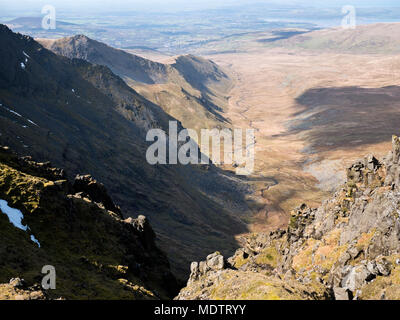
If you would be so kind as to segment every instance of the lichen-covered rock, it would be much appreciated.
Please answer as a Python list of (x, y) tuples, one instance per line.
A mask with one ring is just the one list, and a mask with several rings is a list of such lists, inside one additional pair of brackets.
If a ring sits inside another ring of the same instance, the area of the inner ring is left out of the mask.
[[(331, 199), (325, 200), (318, 209), (312, 209), (304, 204), (292, 212), (287, 230), (280, 230), (266, 234), (248, 235), (244, 247), (236, 251), (235, 255), (227, 259), (228, 267), (218, 273), (209, 272), (200, 274), (193, 264), (194, 273), (186, 288), (182, 289), (178, 299), (189, 299), (195, 297), (203, 299), (217, 298), (292, 299), (303, 299), (307, 298), (347, 300), (352, 299), (400, 299), (400, 139), (394, 135), (392, 143), (392, 150), (381, 162), (371, 154), (350, 166), (347, 171), (347, 182), (334, 195)], [(297, 295), (293, 289), (292, 295), (283, 294), (278, 290), (279, 294), (271, 295), (265, 293), (270, 291), (272, 282), (282, 290), (289, 282), (293, 288), (301, 288), (305, 285), (304, 295)], [(251, 295), (241, 295), (232, 292), (231, 287), (241, 281), (240, 287), (257, 288)], [(215, 292), (228, 292), (225, 296)]]
[(36, 285), (28, 287), (23, 279), (17, 278), (12, 278), (8, 283), (0, 284), (0, 300), (47, 300), (48, 297), (45, 291), (41, 289), (40, 285)]
[[(167, 256), (155, 245), (155, 235), (147, 219), (143, 216), (125, 221), (121, 217), (104, 187), (89, 176), (80, 177), (74, 186), (67, 180), (59, 180), (62, 176), (60, 170), (53, 169), (48, 165), (35, 164), (32, 160), (20, 159), (6, 148), (0, 148), (0, 199), (6, 201), (9, 207), (20, 211), (23, 217), (23, 224), (30, 227), (26, 230), (19, 229), (11, 223), (7, 215), (0, 211), (0, 283), (7, 283), (0, 286), (0, 298), (9, 299), (42, 299), (41, 289), (32, 286), (36, 283), (40, 283), (44, 276), (41, 272), (44, 265), (52, 265), (56, 270), (56, 290), (45, 290), (47, 298), (54, 299), (61, 297), (67, 299), (147, 299), (172, 298), (178, 291), (177, 281), (171, 272)], [(41, 246), (31, 240), (31, 235), (35, 236)]]

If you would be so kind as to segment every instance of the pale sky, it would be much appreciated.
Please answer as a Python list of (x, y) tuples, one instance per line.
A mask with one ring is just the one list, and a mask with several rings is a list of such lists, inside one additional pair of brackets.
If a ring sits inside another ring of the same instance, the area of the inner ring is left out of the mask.
[(319, 7), (334, 6), (353, 5), (361, 7), (376, 6), (374, 7), (391, 6), (400, 6), (399, 0), (301, 0), (16, 0), (0, 0), (0, 9), (3, 13), (13, 11), (28, 11), (37, 10), (43, 6), (48, 4), (53, 5), (60, 10), (77, 10), (112, 11), (125, 10), (134, 11), (148, 10), (155, 11), (168, 11), (205, 9), (244, 4), (258, 3), (291, 4)]

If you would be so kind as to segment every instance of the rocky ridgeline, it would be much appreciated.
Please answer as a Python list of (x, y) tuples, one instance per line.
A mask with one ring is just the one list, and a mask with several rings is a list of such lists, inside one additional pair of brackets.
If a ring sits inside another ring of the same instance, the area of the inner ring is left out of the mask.
[(48, 298), (45, 291), (38, 285), (33, 285), (35, 286), (28, 287), (24, 280), (19, 278), (13, 278), (6, 284), (0, 284), (0, 299), (9, 300), (47, 300)]
[(289, 224), (286, 230), (280, 230), (266, 234), (254, 234), (246, 238), (246, 245), (238, 250), (233, 257), (226, 260), (219, 254), (210, 255), (206, 261), (192, 264), (190, 278), (187, 285), (179, 294), (178, 299), (345, 299), (400, 299), (400, 139), (394, 135), (392, 143), (392, 151), (380, 161), (371, 155), (357, 162), (347, 169), (347, 182), (334, 195), (331, 199), (327, 200), (317, 209), (312, 209), (304, 204), (292, 212)]
[[(123, 216), (120, 208), (112, 200), (104, 186), (89, 175), (79, 175), (71, 182), (67, 180), (63, 170), (52, 168), (50, 163), (38, 163), (27, 157), (20, 158), (8, 148), (0, 146), (0, 199), (7, 201), (10, 207), (20, 210), (23, 215), (23, 222), (41, 243), (40, 247), (31, 241), (28, 234), (12, 225), (7, 216), (0, 211), (0, 299), (56, 299), (60, 297), (67, 299), (146, 299), (172, 298), (178, 290), (177, 282), (170, 270), (167, 256), (156, 246), (156, 236), (146, 217), (140, 214), (137, 218)], [(57, 280), (57, 289), (45, 291), (40, 289), (42, 266), (51, 264), (56, 268)]]

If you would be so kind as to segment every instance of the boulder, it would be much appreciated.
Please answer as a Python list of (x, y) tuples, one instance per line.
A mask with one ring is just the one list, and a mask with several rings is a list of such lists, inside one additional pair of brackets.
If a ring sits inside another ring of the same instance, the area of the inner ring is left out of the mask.
[(207, 256), (207, 265), (210, 269), (215, 270), (220, 270), (224, 269), (225, 264), (223, 256), (217, 252), (214, 253)]
[(343, 300), (341, 301), (347, 300), (351, 300), (351, 291), (350, 293), (348, 289), (338, 287), (333, 288), (333, 289), (335, 300)]
[(352, 292), (354, 292), (358, 289), (360, 289), (373, 274), (369, 271), (365, 265), (358, 265), (360, 266), (351, 267), (353, 266), (348, 266), (344, 267), (344, 273), (346, 273), (346, 275), (342, 280), (341, 284), (342, 288), (348, 289)]

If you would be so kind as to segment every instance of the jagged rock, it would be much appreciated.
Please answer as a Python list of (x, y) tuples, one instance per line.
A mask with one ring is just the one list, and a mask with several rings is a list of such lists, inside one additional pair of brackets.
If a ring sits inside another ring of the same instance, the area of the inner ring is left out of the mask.
[(224, 269), (226, 265), (224, 257), (218, 252), (213, 253), (207, 256), (206, 261), (196, 262), (192, 262), (190, 267), (191, 273), (189, 277), (188, 284), (189, 285), (198, 280), (209, 272), (214, 271), (212, 272), (219, 271), (220, 271)]
[(26, 286), (25, 281), (23, 279), (17, 278), (12, 278), (9, 283), (12, 287), (17, 288), (22, 288)]
[(348, 289), (343, 288), (339, 287), (334, 287), (336, 288), (333, 288), (335, 299), (336, 300), (340, 300), (344, 301), (347, 300), (351, 300), (351, 294)]
[(207, 256), (207, 265), (210, 269), (215, 270), (220, 270), (224, 269), (224, 265), (225, 265), (223, 256), (217, 252), (214, 253)]
[(198, 262), (192, 262), (191, 264), (190, 271), (191, 269), (191, 274), (195, 274), (198, 273), (199, 269), (199, 265)]
[(343, 279), (341, 283), (342, 287), (354, 292), (364, 286), (366, 282), (373, 280), (377, 276), (388, 276), (391, 271), (390, 263), (383, 257), (379, 257), (378, 259), (371, 261), (365, 261), (360, 265), (354, 267), (350, 266), (344, 267), (343, 273), (346, 274)]
[(103, 205), (105, 209), (109, 210), (117, 214), (122, 217), (120, 208), (116, 205), (108, 194), (106, 189), (103, 184), (97, 181), (90, 175), (77, 175), (74, 182), (73, 187), (75, 193), (80, 193), (84, 197), (86, 197), (95, 202)]
[(366, 166), (369, 170), (374, 171), (381, 167), (381, 165), (379, 161), (372, 155), (368, 155), (366, 158)]
[(12, 278), (8, 284), (0, 284), (0, 300), (47, 300), (48, 298), (47, 294), (45, 293), (39, 285), (35, 285), (30, 287), (28, 287), (23, 279), (19, 278)]
[[(306, 285), (307, 295), (314, 298), (334, 298), (338, 300), (363, 299), (378, 299), (382, 296), (400, 299), (400, 284), (398, 278), (400, 268), (400, 138), (393, 137), (393, 149), (381, 162), (371, 154), (350, 166), (347, 171), (347, 183), (337, 191), (332, 198), (324, 201), (318, 209), (312, 209), (303, 204), (292, 212), (287, 230), (249, 236), (244, 242), (244, 248), (238, 249), (233, 256), (226, 261), (235, 268), (219, 270), (218, 280), (225, 275), (243, 282), (249, 287), (255, 286), (256, 273), (268, 277), (268, 283), (278, 280), (284, 279), (285, 283), (294, 281), (298, 285)], [(211, 280), (214, 284), (217, 278), (216, 273), (211, 270), (204, 272), (200, 278), (182, 290), (183, 298), (192, 297), (198, 289), (203, 287), (201, 297), (213, 297), (215, 290), (229, 291), (222, 280), (208, 288), (206, 284)], [(255, 262), (262, 252), (269, 252), (276, 265), (272, 271), (261, 267)], [(232, 280), (224, 280), (231, 285)], [(321, 286), (322, 290), (314, 291)]]
[(380, 275), (386, 276), (390, 275), (391, 271), (391, 264), (387, 259), (383, 257), (380, 257), (375, 261), (378, 272), (377, 274)]
[(315, 217), (315, 210), (310, 209), (306, 204), (302, 204), (301, 206), (294, 210), (291, 216), (289, 226), (287, 231), (288, 233), (288, 238), (290, 242), (295, 242), (302, 238), (307, 238), (311, 236), (313, 230), (309, 228)]
[(392, 158), (393, 164), (399, 164), (400, 154), (400, 140), (397, 136), (393, 136), (392, 139)]
[[(6, 284), (0, 284), (0, 299), (29, 299), (58, 298), (60, 290), (65, 298), (77, 299), (91, 297), (107, 299), (115, 298), (126, 299), (143, 299), (172, 298), (178, 292), (178, 284), (170, 269), (167, 257), (155, 244), (155, 235), (147, 219), (143, 215), (126, 223), (115, 213), (105, 208), (112, 206), (112, 201), (107, 195), (104, 187), (89, 176), (77, 180), (76, 188), (82, 188), (81, 195), (75, 193), (70, 181), (58, 180), (58, 176), (37, 168), (50, 168), (48, 163), (34, 165), (32, 160), (25, 159), (21, 162), (11, 151), (0, 148), (0, 199), (4, 199), (9, 207), (19, 210), (26, 221), (26, 233), (13, 226), (5, 214), (0, 214), (0, 252), (6, 253), (1, 255), (0, 277), (9, 277), (10, 265), (21, 278), (15, 278)], [(41, 269), (49, 263), (54, 264), (57, 273), (60, 265), (67, 270), (77, 270), (75, 277), (64, 279), (64, 286), (58, 284), (56, 289), (43, 292), (40, 286), (29, 286), (21, 279), (24, 278), (29, 285), (42, 280)], [(30, 239), (31, 234), (41, 243), (40, 247)], [(57, 179), (53, 180), (40, 176), (40, 172)], [(94, 273), (99, 276), (93, 277), (86, 276)], [(95, 204), (94, 199), (101, 202)]]
[(342, 288), (344, 288), (351, 291), (351, 292), (355, 292), (358, 288), (359, 289), (365, 284), (367, 280), (371, 280), (373, 275), (367, 268), (365, 265), (360, 265), (355, 267), (347, 266), (345, 267), (342, 273), (346, 274), (343, 279), (341, 283)]
[(232, 257), (228, 258), (227, 261), (229, 265), (235, 267), (236, 261), (242, 261), (246, 260), (249, 256), (250, 255), (246, 249), (244, 248), (239, 248)]
[(126, 223), (130, 224), (138, 231), (139, 237), (140, 238), (143, 245), (146, 249), (150, 249), (155, 246), (155, 240), (156, 236), (148, 220), (145, 216), (141, 215), (139, 215), (137, 219), (129, 218), (123, 221), (127, 222)]
[(284, 275), (283, 279), (286, 281), (290, 280), (294, 278), (295, 278), (296, 274), (295, 271), (290, 269), (290, 270), (287, 271)]
[(199, 269), (200, 273), (204, 275), (205, 274), (210, 270), (209, 266), (208, 266), (206, 261), (203, 261), (199, 262)]

